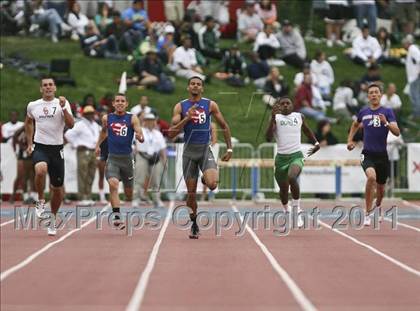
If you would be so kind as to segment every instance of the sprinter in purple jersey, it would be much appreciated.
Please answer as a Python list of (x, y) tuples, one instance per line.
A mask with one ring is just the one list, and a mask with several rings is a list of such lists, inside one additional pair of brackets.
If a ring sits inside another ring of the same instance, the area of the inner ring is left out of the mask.
[(211, 119), (213, 116), (223, 132), (224, 137), (227, 147), (227, 152), (222, 156), (222, 161), (229, 161), (233, 152), (231, 141), (231, 135), (229, 127), (219, 109), (218, 105), (213, 101), (202, 97), (203, 89), (203, 80), (198, 77), (193, 77), (188, 80), (188, 85), (187, 89), (190, 95), (189, 99), (184, 100), (176, 104), (173, 111), (172, 125), (168, 132), (169, 138), (174, 138), (182, 131), (184, 131), (183, 173), (188, 192), (187, 197), (187, 206), (191, 208), (190, 217), (192, 222), (190, 238), (197, 239), (199, 235), (199, 228), (196, 221), (197, 211), (197, 202), (196, 198), (197, 182), (200, 169), (203, 173), (202, 181), (211, 191), (217, 187), (218, 181), (217, 159), (213, 155), (210, 145)]
[(138, 117), (126, 112), (128, 105), (127, 97), (123, 94), (117, 94), (114, 98), (112, 104), (116, 112), (102, 116), (102, 129), (96, 147), (96, 155), (99, 156), (101, 152), (101, 144), (106, 138), (108, 143), (108, 157), (106, 162), (105, 173), (106, 178), (109, 185), (110, 193), (110, 201), (114, 215), (114, 219), (113, 223), (116, 228), (121, 230), (125, 228), (124, 222), (120, 219), (120, 202), (118, 190), (120, 180), (123, 183), (126, 200), (131, 202), (133, 194), (134, 170), (134, 159), (132, 153), (132, 144), (134, 135), (139, 142), (144, 142), (143, 135)]
[(391, 109), (380, 106), (380, 101), (382, 94), (379, 85), (375, 84), (368, 85), (368, 94), (369, 106), (364, 108), (359, 111), (357, 118), (353, 123), (348, 136), (347, 150), (354, 150), (355, 144), (353, 137), (361, 125), (363, 128), (363, 139), (364, 145), (361, 156), (361, 164), (367, 178), (365, 190), (366, 215), (364, 221), (365, 226), (369, 226), (371, 222), (370, 215), (374, 208), (372, 208), (374, 196), (375, 187), (376, 185), (376, 207), (381, 213), (381, 205), (384, 193), (386, 181), (389, 175), (389, 163), (387, 151), (387, 137), (389, 131), (396, 136), (400, 136), (400, 131), (397, 124), (394, 113)]

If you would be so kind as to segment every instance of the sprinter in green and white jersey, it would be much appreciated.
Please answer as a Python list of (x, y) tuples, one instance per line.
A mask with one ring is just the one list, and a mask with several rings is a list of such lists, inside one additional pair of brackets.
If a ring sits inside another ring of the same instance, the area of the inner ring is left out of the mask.
[[(293, 209), (297, 209), (298, 215), (297, 223), (299, 227), (303, 226), (303, 220), (300, 214), (300, 190), (298, 182), (298, 178), (304, 165), (304, 156), (301, 150), (301, 130), (314, 145), (307, 153), (307, 157), (313, 154), (319, 150), (320, 146), (313, 133), (306, 123), (302, 114), (297, 112), (293, 112), (293, 104), (290, 98), (286, 97), (282, 97), (273, 105), (271, 120), (266, 132), (267, 140), (271, 141), (275, 132), (275, 136), (277, 143), (277, 153), (275, 159), (275, 177), (280, 189), (280, 198), (284, 208), (289, 212)], [(288, 204), (289, 185), (292, 196), (292, 201), (291, 208)]]

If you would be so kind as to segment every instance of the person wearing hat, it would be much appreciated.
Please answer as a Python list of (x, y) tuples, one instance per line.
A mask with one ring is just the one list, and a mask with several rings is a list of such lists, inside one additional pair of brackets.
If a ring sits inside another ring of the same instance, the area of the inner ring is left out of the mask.
[(92, 191), (92, 186), (96, 170), (96, 162), (95, 149), (96, 143), (99, 137), (100, 127), (95, 120), (95, 109), (92, 105), (88, 105), (83, 108), (82, 114), (82, 118), (77, 122), (73, 128), (65, 132), (65, 137), (68, 143), (77, 150), (77, 175), (79, 199), (81, 199), (80, 205), (94, 205), (91, 197)]
[(369, 26), (365, 24), (362, 29), (362, 34), (355, 38), (352, 44), (351, 58), (354, 63), (362, 65), (369, 67), (374, 64), (379, 62), (382, 54), (382, 50), (380, 45), (377, 39), (373, 37), (369, 34)]
[[(152, 113), (148, 113), (144, 115), (144, 127), (142, 127), (144, 142), (141, 143), (136, 140), (136, 169), (135, 192), (137, 195), (135, 202), (139, 199), (143, 201), (148, 201), (145, 193), (144, 186), (146, 179), (149, 178), (149, 185), (151, 189), (151, 194), (154, 206), (155, 208), (164, 207), (160, 197), (160, 193), (159, 189), (162, 181), (163, 173), (166, 162), (166, 143), (162, 133), (156, 128), (156, 116)], [(137, 204), (133, 203), (134, 207)]]
[(171, 64), (173, 60), (173, 54), (175, 50), (177, 47), (174, 41), (175, 27), (170, 24), (169, 24), (164, 27), (164, 34), (160, 36), (156, 44), (156, 48), (158, 53), (158, 55), (162, 61), (166, 64)]
[(198, 36), (201, 53), (206, 57), (217, 59), (222, 59), (222, 53), (219, 47), (219, 43), (220, 33), (216, 28), (216, 24), (214, 18), (211, 16), (206, 16), (204, 26), (201, 27), (198, 33)]
[(283, 52), (283, 56), (282, 58), (284, 62), (297, 68), (300, 69), (303, 67), (307, 54), (305, 44), (301, 34), (297, 29), (294, 29), (292, 23), (287, 19), (282, 22), (282, 27), (281, 31), (277, 34), (277, 38), (279, 42)]

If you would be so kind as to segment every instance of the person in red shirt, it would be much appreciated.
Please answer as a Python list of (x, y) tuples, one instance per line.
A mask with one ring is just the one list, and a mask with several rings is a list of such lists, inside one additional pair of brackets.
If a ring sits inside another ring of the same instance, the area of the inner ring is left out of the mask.
[(156, 114), (157, 122), (157, 126), (160, 131), (165, 138), (167, 138), (169, 127), (170, 129), (170, 124), (166, 121), (162, 119), (157, 115)]
[(318, 121), (328, 119), (325, 115), (325, 113), (321, 111), (317, 110), (312, 107), (312, 101), (313, 97), (312, 90), (312, 78), (309, 72), (308, 74), (304, 74), (304, 79), (302, 83), (299, 87), (296, 93), (295, 98), (294, 104), (296, 112), (300, 112), (309, 118), (312, 118)]

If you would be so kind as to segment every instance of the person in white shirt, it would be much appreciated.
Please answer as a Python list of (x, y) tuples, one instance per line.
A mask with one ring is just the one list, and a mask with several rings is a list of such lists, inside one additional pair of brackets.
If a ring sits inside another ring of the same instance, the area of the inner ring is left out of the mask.
[(70, 143), (73, 148), (77, 149), (77, 163), (78, 185), (78, 192), (81, 199), (80, 205), (93, 205), (93, 201), (91, 200), (92, 186), (96, 170), (96, 160), (95, 149), (96, 143), (99, 137), (100, 127), (98, 123), (94, 120), (95, 114), (95, 107), (88, 105), (83, 108), (83, 116), (80, 121), (76, 122), (74, 127), (66, 132), (65, 135), (66, 140)]
[(404, 141), (402, 135), (396, 136), (389, 131), (387, 138), (387, 148), (388, 158), (390, 162), (390, 181), (389, 179), (390, 184), (389, 186), (394, 188), (398, 187), (399, 183), (399, 171), (400, 149), (404, 146)]
[(275, 58), (275, 54), (276, 50), (280, 48), (280, 44), (273, 32), (274, 32), (272, 25), (265, 25), (263, 31), (259, 32), (257, 36), (255, 41), (253, 50), (258, 53), (259, 57), (263, 60)]
[(137, 153), (136, 158), (136, 184), (135, 188), (139, 199), (142, 200), (147, 201), (144, 186), (146, 179), (149, 178), (149, 184), (152, 190), (152, 198), (154, 207), (158, 208), (163, 207), (160, 195), (160, 188), (166, 162), (166, 142), (161, 132), (156, 127), (156, 116), (152, 113), (147, 113), (144, 117), (144, 127), (142, 128), (144, 140), (143, 144), (136, 141), (136, 149)]
[(333, 99), (333, 108), (334, 114), (337, 118), (342, 119), (340, 118), (351, 120), (352, 115), (356, 114), (358, 106), (358, 102), (354, 97), (354, 93), (352, 87), (352, 82), (349, 80), (343, 80), (335, 91)]
[(418, 46), (414, 44), (414, 39), (412, 35), (407, 35), (403, 41), (403, 45), (408, 51), (406, 58), (405, 67), (406, 65), (407, 82), (409, 86), (409, 92), (410, 98), (412, 105), (412, 116), (415, 118), (420, 118), (420, 50)]
[(200, 79), (205, 80), (205, 76), (203, 74), (203, 69), (198, 65), (197, 60), (196, 53), (194, 48), (192, 48), (192, 42), (190, 36), (185, 36), (182, 41), (182, 46), (178, 47), (175, 51), (173, 55), (173, 63), (171, 66), (172, 71), (174, 71), (177, 76), (182, 77), (189, 79), (194, 76), (200, 77)]
[(73, 128), (74, 120), (69, 103), (63, 95), (58, 98), (55, 97), (56, 89), (55, 81), (51, 78), (41, 78), (40, 90), (42, 98), (29, 103), (27, 107), (27, 114), (25, 122), (25, 130), (27, 138), (28, 147), (27, 151), (32, 157), (35, 168), (35, 187), (38, 194), (38, 200), (35, 205), (36, 211), (36, 215), (40, 218), (44, 218), (45, 206), (45, 198), (44, 194), (46, 173), (49, 173), (51, 194), (50, 204), (52, 213), (48, 230), (48, 235), (56, 235), (55, 217), (63, 200), (64, 192), (63, 184), (64, 180), (64, 166), (63, 137), (64, 127)]
[(282, 25), (281, 31), (276, 34), (276, 36), (280, 44), (283, 54), (282, 58), (284, 62), (300, 69), (304, 65), (307, 54), (305, 43), (301, 34), (298, 29), (295, 29), (290, 21), (286, 19), (287, 20), (283, 20)]
[(382, 54), (382, 50), (380, 45), (377, 39), (369, 35), (369, 28), (366, 24), (362, 29), (362, 35), (356, 37), (352, 44), (351, 59), (357, 64), (365, 65), (367, 67), (371, 66), (372, 64), (380, 62), (380, 58)]
[(142, 124), (144, 115), (152, 112), (152, 108), (149, 105), (149, 101), (148, 96), (142, 95), (144, 96), (141, 96), (138, 104), (131, 108), (130, 112), (134, 115), (138, 116), (141, 124)]
[(246, 7), (244, 11), (239, 14), (238, 19), (238, 38), (245, 42), (251, 42), (255, 40), (258, 33), (263, 30), (264, 25), (259, 15), (255, 13), (254, 3), (246, 3)]
[(5, 142), (12, 138), (16, 131), (21, 128), (24, 124), (24, 122), (20, 121), (18, 121), (19, 115), (19, 114), (16, 110), (12, 110), (9, 115), (9, 122), (6, 123), (2, 125), (1, 129), (2, 133), (3, 142)]
[(86, 15), (81, 12), (80, 4), (78, 2), (74, 2), (70, 11), (67, 18), (68, 24), (72, 27), (72, 31), (71, 38), (76, 41), (79, 40), (79, 36), (84, 36), (85, 34), (85, 29), (88, 24), (89, 24), (89, 20)]
[(393, 83), (389, 83), (388, 86), (386, 93), (383, 94), (380, 101), (381, 106), (393, 109), (394, 113), (397, 115), (401, 108), (402, 104), (401, 100), (398, 94), (396, 94), (397, 88), (396, 90), (396, 85)]
[(334, 82), (334, 72), (329, 62), (325, 60), (326, 57), (323, 51), (318, 50), (315, 55), (315, 59), (311, 61), (310, 67), (312, 74), (316, 76), (317, 85), (323, 97), (329, 97), (331, 92), (331, 86)]

